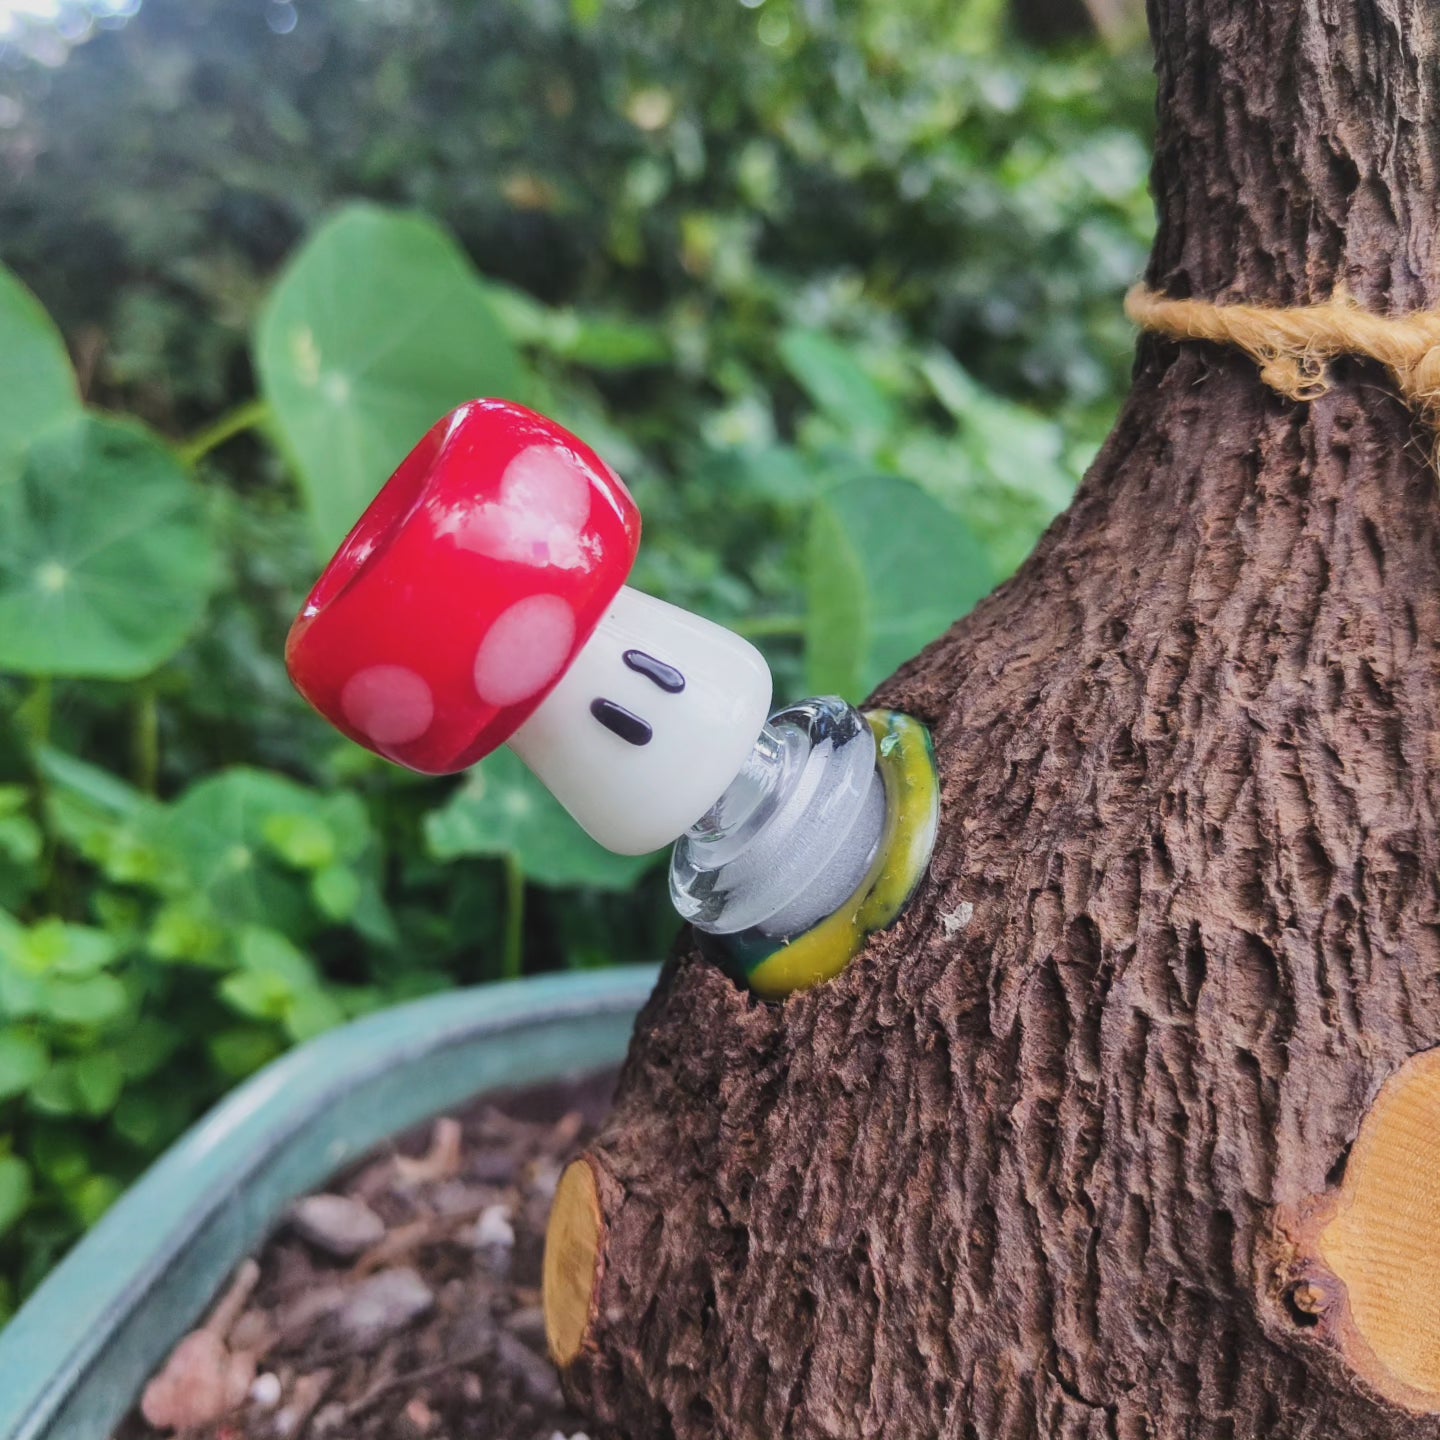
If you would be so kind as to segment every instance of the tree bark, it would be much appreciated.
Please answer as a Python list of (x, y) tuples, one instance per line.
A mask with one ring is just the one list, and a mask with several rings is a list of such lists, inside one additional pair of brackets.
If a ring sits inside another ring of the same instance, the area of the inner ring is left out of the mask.
[[(591, 1153), (606, 1230), (592, 1326), (564, 1382), (603, 1433), (645, 1440), (751, 1437), (1024, 1440), (1166, 1437), (1440, 1437), (1440, 1386), (1390, 1385), (1384, 1360), (1354, 1341), (1348, 1290), (1306, 1247), (1344, 1185), (1347, 1154), (1386, 1079), (1440, 1038), (1440, 525), (1429, 443), (1376, 366), (1343, 361), (1330, 394), (1308, 405), (1276, 398), (1244, 357), (1214, 347), (1143, 340), (1124, 413), (1073, 503), (1014, 578), (880, 689), (877, 699), (932, 725), (943, 779), (942, 831), (928, 881), (903, 919), (833, 981), (775, 1007), (753, 1000), (683, 944), (639, 1022), (612, 1118)], [(1343, 284), (1370, 308), (1396, 313), (1440, 303), (1440, 37), (1434, 0), (1152, 0), (1160, 117), (1154, 184), (1161, 219), (1148, 282), (1166, 294), (1282, 305), (1321, 301)], [(1417, 1344), (1440, 1357), (1440, 1301), (1419, 1286), (1410, 1307)]]

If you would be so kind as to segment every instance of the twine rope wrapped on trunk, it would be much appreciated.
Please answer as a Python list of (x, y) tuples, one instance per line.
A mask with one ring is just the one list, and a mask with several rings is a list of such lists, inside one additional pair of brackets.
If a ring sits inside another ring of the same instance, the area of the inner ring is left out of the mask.
[(1189, 339), (1234, 345), (1259, 364), (1262, 381), (1274, 391), (1295, 401), (1312, 401), (1330, 390), (1329, 361), (1341, 356), (1358, 356), (1377, 361), (1390, 372), (1404, 401), (1437, 435), (1433, 461), (1440, 470), (1440, 312), (1424, 311), (1401, 316), (1383, 316), (1366, 309), (1342, 289), (1327, 303), (1289, 308), (1170, 299), (1140, 284), (1128, 292), (1125, 313), (1141, 329), (1175, 339)]

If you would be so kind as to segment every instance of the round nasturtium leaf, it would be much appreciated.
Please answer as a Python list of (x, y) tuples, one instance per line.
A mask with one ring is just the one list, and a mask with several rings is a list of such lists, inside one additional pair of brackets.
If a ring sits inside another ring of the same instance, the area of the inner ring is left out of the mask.
[(813, 510), (807, 548), (806, 676), (812, 693), (834, 693), (858, 703), (882, 680), (972, 608), (992, 587), (994, 578), (986, 554), (965, 522), (906, 479), (876, 474), (842, 482), (826, 491)]
[(201, 904), (200, 915), (228, 927), (265, 923), (293, 935), (314, 927), (303, 878), (282, 864), (267, 838), (275, 817), (321, 812), (325, 798), (281, 775), (235, 766), (195, 781), (172, 805), (154, 810), (142, 823), (142, 837), (164, 857), (167, 873), (183, 882), (190, 896)]
[(447, 232), (423, 217), (356, 204), (322, 226), (299, 253), (269, 298), (257, 329), (256, 360), (262, 392), (271, 409), (275, 431), (295, 464), (322, 554), (330, 554), (393, 470), (438, 418), (467, 400), (483, 397), (521, 399), (522, 375), (516, 352), (482, 283)]
[(199, 623), (216, 574), (215, 556), (195, 485), (169, 450), (140, 426), (90, 416), (36, 438), (11, 467), (0, 466), (0, 669), (24, 674), (127, 679), (147, 674), (173, 655)]
[(69, 358), (59, 331), (34, 296), (5, 268), (0, 266), (0, 457), (14, 455), (35, 437), (80, 415), (81, 402)]

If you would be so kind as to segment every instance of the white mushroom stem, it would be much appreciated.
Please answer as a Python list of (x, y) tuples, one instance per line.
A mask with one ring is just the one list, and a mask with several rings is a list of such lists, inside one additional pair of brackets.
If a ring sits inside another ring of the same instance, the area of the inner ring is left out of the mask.
[(583, 828), (604, 847), (620, 854), (646, 854), (676, 839), (705, 815), (743, 770), (764, 727), (771, 700), (771, 676), (762, 655), (745, 640), (709, 621), (625, 586), (557, 686), (508, 743)]

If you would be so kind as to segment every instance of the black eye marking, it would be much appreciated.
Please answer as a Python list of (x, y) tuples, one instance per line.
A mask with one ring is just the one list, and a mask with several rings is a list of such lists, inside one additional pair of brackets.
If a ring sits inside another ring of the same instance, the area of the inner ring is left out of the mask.
[(645, 720), (609, 699), (599, 698), (592, 701), (590, 711), (600, 724), (626, 742), (636, 746), (643, 746), (649, 743), (653, 737), (652, 728)]
[(631, 649), (624, 652), (622, 659), (627, 667), (649, 679), (662, 690), (672, 694), (679, 693), (684, 690), (686, 683), (685, 675), (676, 668), (640, 650)]

